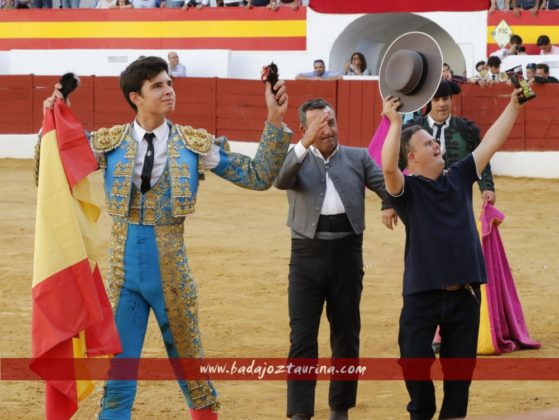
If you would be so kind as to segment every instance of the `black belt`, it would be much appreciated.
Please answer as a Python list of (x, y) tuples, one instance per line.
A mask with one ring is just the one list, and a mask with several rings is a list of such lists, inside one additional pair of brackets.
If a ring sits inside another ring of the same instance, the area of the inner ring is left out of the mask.
[(316, 231), (319, 232), (353, 232), (352, 227), (347, 217), (346, 213), (341, 214), (331, 215), (320, 215)]

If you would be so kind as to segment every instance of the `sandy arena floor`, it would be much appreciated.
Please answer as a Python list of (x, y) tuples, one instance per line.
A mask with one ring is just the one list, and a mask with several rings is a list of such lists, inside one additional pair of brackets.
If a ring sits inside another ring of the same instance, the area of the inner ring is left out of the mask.
[[(208, 357), (284, 357), (288, 350), (287, 275), (290, 242), (288, 229), (285, 225), (287, 206), (285, 193), (274, 189), (261, 193), (239, 189), (210, 174), (201, 186), (196, 213), (188, 219), (186, 238), (192, 270), (198, 283), (202, 331)], [(499, 357), (559, 357), (559, 184), (557, 180), (517, 179), (497, 177), (497, 206), (508, 216), (500, 229), (514, 276), (531, 336), (542, 342), (542, 350), (519, 352)], [(1, 258), (0, 269), (1, 335), (0, 357), (30, 357), (31, 288), (35, 200), (30, 160), (0, 160)], [(404, 231), (401, 225), (392, 233), (380, 224), (378, 198), (370, 192), (367, 199), (368, 221), (365, 237), (365, 280), (361, 307), (362, 317), (361, 351), (362, 357), (397, 357), (397, 325), (401, 303), (401, 285)], [(559, 382), (529, 382), (477, 381), (472, 385), (469, 414), (473, 418), (559, 408)], [(222, 401), (221, 419), (269, 420), (285, 418), (285, 383), (281, 381), (218, 381), (216, 385)], [(351, 413), (353, 419), (406, 419), (407, 392), (402, 381), (361, 381), (357, 406)], [(133, 414), (135, 419), (188, 419), (189, 415), (176, 382), (140, 382)], [(0, 382), (0, 417), (7, 419), (44, 419), (44, 385), (38, 382)], [(150, 357), (165, 357), (158, 328), (151, 318), (143, 355)], [(320, 381), (317, 387), (316, 419), (327, 419), (327, 382)], [(81, 405), (75, 419), (93, 419), (97, 412), (98, 391)], [(320, 340), (321, 356), (328, 356), (328, 328), (324, 317)], [(110, 219), (104, 214), (99, 227), (104, 248), (108, 242)], [(106, 273), (107, 257), (106, 252), (101, 262), (102, 271)]]

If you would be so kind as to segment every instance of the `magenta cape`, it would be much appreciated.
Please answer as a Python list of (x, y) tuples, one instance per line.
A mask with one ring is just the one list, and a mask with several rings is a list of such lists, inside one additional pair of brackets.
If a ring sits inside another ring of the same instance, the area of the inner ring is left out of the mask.
[(519, 349), (537, 349), (541, 344), (531, 339), (528, 332), (523, 314), (522, 307), (517, 294), (513, 278), (499, 232), (498, 227), (504, 220), (504, 214), (489, 203), (483, 207), (480, 217), (481, 226), (482, 246), (487, 272), (488, 283), (481, 289), (483, 294), (478, 345), (478, 354), (500, 354), (504, 352), (509, 352)]

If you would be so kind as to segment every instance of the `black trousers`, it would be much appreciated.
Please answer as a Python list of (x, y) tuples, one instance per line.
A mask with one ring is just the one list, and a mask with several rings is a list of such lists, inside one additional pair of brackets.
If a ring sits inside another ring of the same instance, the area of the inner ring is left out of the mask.
[[(399, 343), (401, 358), (435, 358), (432, 348), (432, 342), (437, 326), (440, 325), (441, 344), (440, 351), (441, 361), (445, 358), (471, 358), (471, 363), (461, 364), (460, 371), (471, 377), (475, 366), (480, 314), (480, 292), (478, 287), (474, 287), (475, 297), (467, 288), (454, 291), (435, 290), (404, 296), (404, 303), (400, 319)], [(406, 380), (406, 386), (411, 400), (406, 407), (412, 420), (427, 420), (434, 417), (436, 410), (435, 392), (433, 382), (428, 380), (418, 381)], [(443, 383), (444, 396), (439, 419), (466, 417), (467, 410), (470, 381), (446, 380)], [(428, 377), (430, 365), (420, 367), (416, 364), (407, 365), (405, 360), (401, 360), (404, 375), (411, 373), (417, 374), (419, 369), (425, 369), (423, 377)], [(443, 374), (452, 373), (450, 369), (456, 370), (456, 365), (442, 363)]]
[[(290, 323), (290, 345), (289, 358), (318, 358), (318, 337), (319, 325), (325, 301), (327, 317), (330, 324), (330, 344), (333, 358), (357, 358), (359, 353), (360, 315), (359, 307), (362, 289), (363, 267), (362, 246), (363, 234), (332, 240), (320, 240), (292, 239), (292, 250), (290, 263), (288, 296)], [(298, 381), (288, 379), (287, 388), (287, 417), (298, 413), (314, 416), (315, 380)], [(329, 391), (329, 407), (334, 410), (346, 410), (356, 405), (357, 381), (354, 381), (331, 381)]]

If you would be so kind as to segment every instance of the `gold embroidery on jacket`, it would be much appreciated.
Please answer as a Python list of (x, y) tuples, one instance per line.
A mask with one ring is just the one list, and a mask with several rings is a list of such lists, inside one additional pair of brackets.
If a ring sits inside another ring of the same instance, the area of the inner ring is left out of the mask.
[(124, 125), (117, 125), (110, 128), (101, 128), (95, 132), (92, 133), (91, 143), (94, 151), (99, 153), (106, 152), (113, 150), (119, 146), (123, 140), (127, 131), (128, 131), (129, 123)]
[[(184, 245), (184, 225), (177, 225), (155, 226), (157, 246), (159, 251), (159, 257), (162, 287), (168, 315), (169, 326), (179, 358), (193, 359), (191, 363), (197, 363), (194, 359), (203, 358), (204, 354), (198, 322), (197, 287), (195, 281), (191, 276)], [(193, 408), (198, 409), (206, 407), (218, 408), (218, 403), (212, 386), (208, 380), (185, 381), (192, 397)]]

